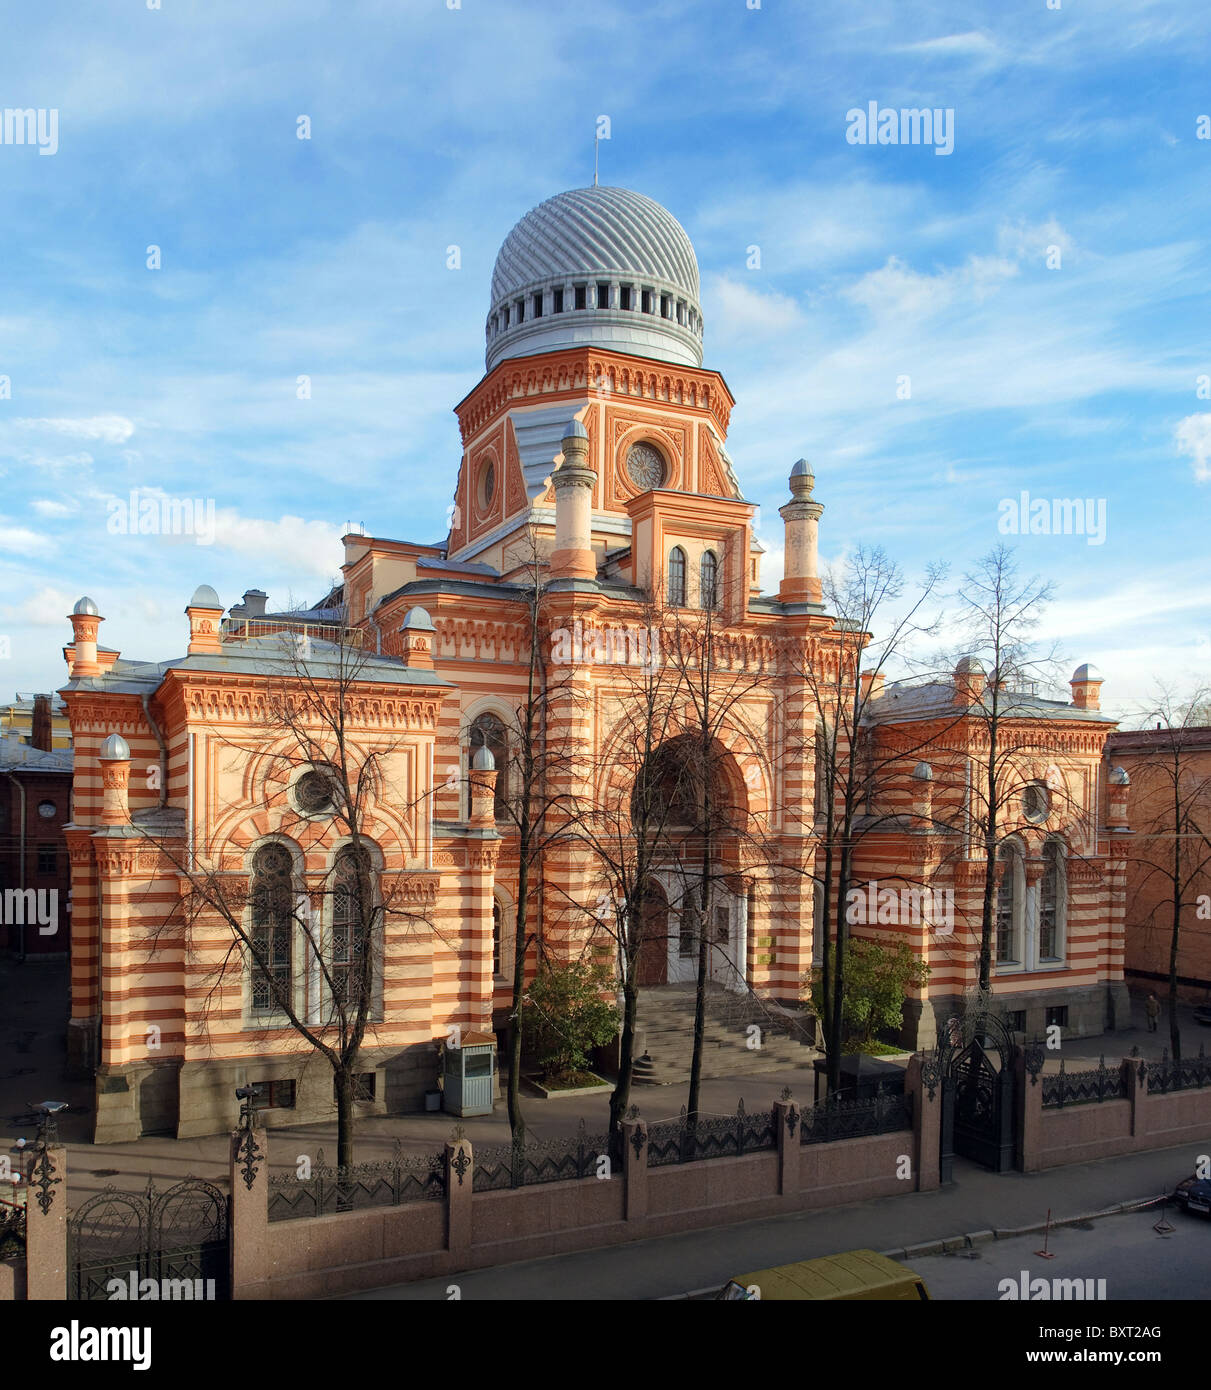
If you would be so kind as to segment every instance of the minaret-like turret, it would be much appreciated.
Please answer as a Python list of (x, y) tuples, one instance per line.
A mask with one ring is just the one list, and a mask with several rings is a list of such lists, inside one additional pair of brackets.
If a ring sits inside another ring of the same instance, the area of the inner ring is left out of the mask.
[(807, 459), (800, 459), (793, 466), (789, 480), (793, 500), (779, 509), (785, 525), (785, 562), (784, 577), (779, 588), (779, 598), (784, 603), (821, 603), (823, 596), (818, 570), (818, 524), (824, 505), (811, 499), (815, 480)]
[(592, 491), (598, 475), (588, 462), (589, 438), (584, 426), (573, 419), (567, 426), (561, 442), (563, 461), (550, 477), (556, 497), (555, 544), (551, 559), (551, 577), (595, 579), (597, 575), (596, 557), (592, 547), (591, 530)]

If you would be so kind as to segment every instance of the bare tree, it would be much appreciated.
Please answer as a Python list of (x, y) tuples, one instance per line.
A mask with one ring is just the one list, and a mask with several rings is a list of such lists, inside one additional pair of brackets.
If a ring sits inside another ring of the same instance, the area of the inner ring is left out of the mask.
[[(984, 880), (981, 907), (978, 988), (982, 996), (990, 993), (993, 936), (1002, 814), (1008, 797), (1021, 788), (1021, 758), (1032, 746), (1039, 751), (1051, 746), (1050, 730), (1027, 698), (1040, 681), (1050, 679), (1055, 654), (1038, 655), (1032, 636), (1054, 591), (1052, 584), (1020, 577), (1015, 553), (1003, 544), (992, 549), (965, 578), (957, 596), (965, 636), (964, 657), (973, 662), (972, 677), (989, 677), (978, 698), (973, 697), (966, 714), (981, 725), (983, 748), (980, 786), (973, 786), (968, 819), (984, 856)], [(988, 673), (979, 665), (981, 657), (987, 662)]]
[(718, 878), (730, 876), (728, 867), (717, 864), (716, 850), (724, 838), (753, 846), (762, 858), (770, 851), (756, 818), (749, 814), (748, 799), (737, 783), (738, 765), (729, 746), (746, 721), (745, 705), (766, 695), (778, 675), (772, 647), (765, 658), (746, 649), (736, 654), (715, 593), (703, 597), (701, 610), (673, 609), (665, 659), (674, 672), (673, 685), (683, 698), (682, 733), (674, 746), (681, 756), (667, 758), (667, 784), (674, 802), (686, 807), (687, 833), (665, 831), (677, 856), (698, 852), (698, 882), (687, 909), (695, 926), (696, 955), (695, 1006), (687, 1113), (687, 1126), (694, 1127), (698, 1116), (704, 1054), (707, 994), (712, 951), (719, 949), (712, 931), (714, 890)]
[(586, 853), (600, 889), (593, 906), (570, 903), (567, 909), (595, 919), (595, 930), (611, 940), (622, 997), (618, 1076), (610, 1101), (610, 1131), (615, 1143), (628, 1106), (633, 1075), (641, 968), (652, 952), (667, 949), (667, 929), (654, 930), (652, 901), (659, 888), (655, 873), (667, 857), (667, 832), (674, 809), (668, 793), (668, 769), (660, 752), (679, 731), (678, 710), (683, 694), (681, 671), (663, 661), (662, 608), (654, 599), (633, 612), (631, 624), (612, 629), (607, 635), (616, 659), (611, 663), (612, 697), (608, 706), (612, 720), (608, 750), (608, 777), (580, 804), (570, 834)]
[(1169, 935), (1167, 995), (1170, 1047), (1174, 1060), (1181, 1060), (1181, 1038), (1178, 1017), (1178, 968), (1185, 915), (1211, 875), (1211, 731), (1201, 724), (1211, 703), (1211, 692), (1204, 688), (1184, 700), (1162, 686), (1146, 714), (1146, 723), (1155, 725), (1147, 757), (1138, 760), (1132, 796), (1132, 857), (1137, 874), (1136, 900), (1159, 893), (1148, 914), (1156, 924), (1166, 926)]
[[(220, 958), (209, 966), (208, 1006), (222, 1010), (225, 996), (248, 985), (250, 1007), (271, 1027), (285, 1027), (331, 1066), (338, 1124), (338, 1165), (349, 1166), (353, 1157), (354, 1108), (362, 1047), (381, 1017), (385, 938), (431, 922), (403, 887), (404, 874), (386, 869), (367, 830), (372, 804), (386, 795), (392, 756), (403, 744), (367, 733), (360, 709), (367, 683), (383, 681), (391, 662), (373, 670), (360, 633), (336, 622), (325, 641), (288, 629), (252, 640), (265, 657), (259, 692), (264, 698), (265, 717), (231, 751), (242, 763), (263, 759), (267, 780), (278, 784), (284, 803), (276, 836), (306, 835), (323, 823), (329, 842), (342, 845), (330, 869), (299, 892), (291, 852), (280, 838), (268, 838), (254, 856), (252, 878), (232, 863), (232, 847), (203, 841), (187, 851), (168, 838), (146, 831), (185, 883), (178, 910), (154, 935), (184, 921), (187, 951), (201, 957), (213, 944), (216, 925), (225, 928)], [(427, 788), (401, 803), (398, 782), (391, 782), (392, 810), (405, 815), (424, 804)], [(303, 960), (297, 961), (293, 943), (301, 943)], [(397, 665), (390, 678), (399, 684)]]
[[(841, 565), (827, 572), (822, 583), (825, 607), (835, 616), (833, 626), (814, 649), (791, 651), (792, 666), (801, 674), (814, 711), (814, 757), (823, 866), (818, 872), (823, 904), (820, 938), (824, 1032), (830, 1091), (838, 1089), (844, 1036), (842, 1009), (848, 929), (846, 907), (855, 876), (855, 853), (863, 838), (885, 828), (896, 813), (874, 809), (893, 780), (902, 779), (904, 761), (911, 751), (901, 744), (881, 749), (871, 737), (869, 714), (891, 665), (908, 660), (914, 642), (935, 630), (937, 615), (924, 616), (946, 571), (940, 566), (930, 566), (915, 593), (903, 604), (905, 581), (902, 572), (881, 548), (860, 548)], [(885, 630), (877, 642), (872, 635), (880, 625)]]
[(566, 736), (556, 732), (554, 712), (567, 713), (567, 704), (578, 697), (567, 680), (552, 680), (551, 671), (559, 667), (547, 659), (543, 649), (551, 637), (547, 593), (549, 563), (539, 532), (531, 525), (509, 557), (508, 580), (525, 591), (525, 688), (507, 732), (505, 764), (498, 769), (498, 778), (505, 778), (506, 795), (498, 797), (498, 816), (508, 821), (516, 835), (517, 887), (513, 929), (513, 961), (506, 1105), (513, 1137), (524, 1141), (525, 1126), (520, 1097), (523, 1034), (522, 1015), (526, 994), (526, 968), (530, 947), (535, 938), (529, 920), (542, 895), (533, 891), (547, 852), (569, 837), (568, 825), (575, 819), (575, 775), (584, 758)]

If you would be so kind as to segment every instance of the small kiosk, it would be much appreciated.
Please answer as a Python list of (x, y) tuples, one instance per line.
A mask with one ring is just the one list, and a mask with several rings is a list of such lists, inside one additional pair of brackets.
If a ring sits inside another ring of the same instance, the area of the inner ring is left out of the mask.
[(491, 1114), (496, 1094), (496, 1038), (490, 1033), (466, 1032), (461, 1035), (461, 1046), (457, 1048), (447, 1047), (444, 1054), (443, 1071), (444, 1111), (465, 1117)]

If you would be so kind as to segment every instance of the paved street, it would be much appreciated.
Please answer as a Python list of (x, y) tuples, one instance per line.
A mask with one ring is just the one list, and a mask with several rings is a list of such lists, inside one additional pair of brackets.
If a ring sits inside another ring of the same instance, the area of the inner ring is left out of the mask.
[(910, 1266), (922, 1275), (932, 1295), (937, 1299), (994, 1300), (1002, 1298), (1001, 1280), (1012, 1279), (1020, 1290), (1022, 1270), (1028, 1271), (1029, 1279), (1103, 1280), (1108, 1301), (1155, 1300), (1211, 1300), (1211, 1221), (1168, 1209), (1163, 1213), (1173, 1232), (1159, 1235), (1154, 1228), (1160, 1214), (1155, 1210), (1103, 1218), (1083, 1228), (1062, 1228), (1051, 1233), (1047, 1248), (1056, 1257), (1047, 1261), (1037, 1256), (1044, 1242), (1038, 1234), (1003, 1241), (989, 1242), (960, 1253), (913, 1259)]
[[(590, 1300), (660, 1299), (720, 1285), (735, 1274), (859, 1248), (889, 1250), (991, 1228), (1013, 1229), (1044, 1222), (1050, 1207), (1057, 1218), (1077, 1216), (1127, 1201), (1159, 1196), (1192, 1170), (1196, 1153), (1189, 1146), (1034, 1174), (993, 1174), (959, 1159), (955, 1183), (945, 1190), (877, 1199), (843, 1207), (776, 1218), (432, 1279), (362, 1294), (357, 1298), (419, 1300), (448, 1298), (447, 1287), (456, 1284), (463, 1299)], [(1211, 1226), (1198, 1225), (1141, 1266), (1139, 1278), (1172, 1260), (1174, 1250), (1193, 1267), (1201, 1250), (1207, 1272), (1199, 1285), (1211, 1296)], [(971, 1262), (947, 1263), (946, 1280), (968, 1278), (973, 1294), (947, 1293), (953, 1297), (984, 1297), (988, 1276)], [(1106, 1249), (1115, 1248), (1114, 1222), (1137, 1221), (1137, 1217), (1113, 1217), (1097, 1223), (1107, 1229)], [(1185, 1233), (1187, 1218), (1168, 1208), (1171, 1222)], [(1031, 1250), (1042, 1245), (1042, 1234), (1025, 1239)], [(1184, 1275), (1175, 1280), (1176, 1288), (1193, 1288)], [(999, 1268), (999, 1256), (985, 1256), (989, 1268)], [(1008, 1265), (1022, 1268), (1016, 1247)], [(1189, 1298), (1204, 1296), (1190, 1291), (1171, 1296)]]

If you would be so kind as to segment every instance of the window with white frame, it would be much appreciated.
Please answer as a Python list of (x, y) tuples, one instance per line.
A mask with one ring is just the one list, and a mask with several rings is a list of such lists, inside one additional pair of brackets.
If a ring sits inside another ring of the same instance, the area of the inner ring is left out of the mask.
[(1023, 873), (1020, 850), (1011, 842), (1003, 845), (999, 853), (1000, 875), (997, 887), (995, 922), (995, 957), (998, 964), (1015, 964), (1019, 962), (1018, 946), (1023, 902), (1022, 885)]
[(1041, 961), (1060, 960), (1062, 948), (1065, 881), (1065, 862), (1060, 842), (1051, 838), (1043, 846), (1044, 867), (1039, 890), (1039, 925), (1038, 954)]
[(269, 843), (257, 850), (253, 858), (250, 891), (251, 910), (250, 935), (252, 948), (251, 995), (252, 1009), (264, 1012), (280, 1010), (283, 1001), (289, 999), (292, 982), (292, 948), (293, 928), (292, 859), (289, 850), (283, 844)]

